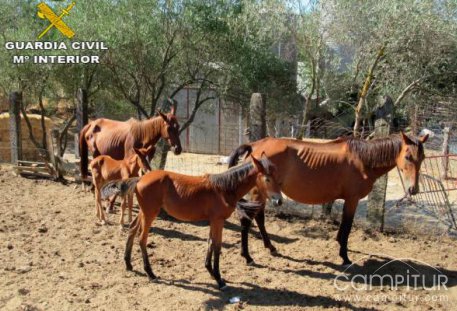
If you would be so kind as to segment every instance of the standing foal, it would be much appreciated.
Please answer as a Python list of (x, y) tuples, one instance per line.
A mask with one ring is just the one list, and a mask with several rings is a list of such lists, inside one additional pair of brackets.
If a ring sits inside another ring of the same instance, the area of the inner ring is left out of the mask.
[[(134, 148), (134, 153), (128, 157), (122, 160), (116, 160), (107, 155), (100, 155), (90, 162), (90, 168), (92, 172), (93, 184), (95, 187), (95, 195), (97, 216), (99, 220), (99, 224), (104, 225), (106, 222), (106, 216), (101, 204), (100, 192), (101, 188), (106, 182), (119, 179), (126, 179), (139, 176), (140, 170), (147, 172), (151, 171), (151, 168), (146, 158), (153, 146), (152, 145), (147, 148)], [(124, 222), (124, 215), (126, 203), (128, 199), (129, 217), (129, 222), (133, 221), (132, 220), (133, 194), (122, 198), (121, 208), (120, 225), (123, 226)]]
[(266, 193), (266, 197), (280, 205), (282, 200), (280, 189), (275, 179), (275, 166), (265, 157), (260, 161), (253, 157), (251, 161), (220, 174), (209, 174), (202, 176), (189, 176), (167, 171), (153, 171), (141, 177), (118, 182), (111, 182), (101, 189), (102, 197), (108, 197), (114, 194), (119, 194), (124, 197), (135, 190), (140, 208), (140, 213), (131, 224), (124, 257), (127, 269), (132, 271), (131, 256), (132, 246), (136, 234), (141, 226), (140, 243), (145, 271), (151, 280), (157, 279), (151, 268), (146, 247), (150, 226), (162, 207), (170, 215), (180, 220), (187, 221), (194, 221), (209, 220), (210, 228), (208, 247), (205, 266), (210, 274), (217, 282), (219, 289), (223, 289), (227, 286), (221, 277), (219, 267), (219, 260), (221, 249), (224, 222), (233, 212), (237, 203), (249, 190), (255, 186)]

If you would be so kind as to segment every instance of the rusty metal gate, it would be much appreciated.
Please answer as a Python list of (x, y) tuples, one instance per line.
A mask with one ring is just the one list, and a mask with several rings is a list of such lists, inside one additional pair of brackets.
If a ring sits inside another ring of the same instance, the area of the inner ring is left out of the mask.
[(412, 197), (413, 201), (418, 207), (432, 215), (447, 225), (452, 228), (457, 229), (457, 224), (455, 216), (457, 200), (457, 154), (439, 155), (426, 157), (421, 167), (421, 172), (419, 180), (420, 188), (420, 192)]

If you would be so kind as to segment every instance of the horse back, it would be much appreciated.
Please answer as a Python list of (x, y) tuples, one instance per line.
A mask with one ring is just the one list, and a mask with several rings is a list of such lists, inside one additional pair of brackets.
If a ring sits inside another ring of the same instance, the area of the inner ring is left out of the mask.
[(89, 129), (86, 133), (86, 139), (90, 149), (93, 154), (108, 155), (115, 159), (123, 159), (126, 154), (125, 145), (129, 135), (130, 125), (126, 122), (111, 120), (102, 118), (92, 121)]
[(157, 206), (162, 208), (170, 215), (182, 221), (191, 221), (210, 220), (214, 218), (225, 218), (229, 216), (233, 210), (228, 214), (224, 204), (223, 197), (214, 189), (210, 186), (206, 176), (191, 176), (165, 171), (158, 170), (147, 173), (143, 176), (138, 183), (136, 188), (138, 200), (142, 206), (142, 210), (157, 211)]
[(363, 167), (351, 157), (343, 140), (339, 139), (325, 142), (304, 141), (292, 139), (265, 138), (252, 144), (254, 156), (260, 157), (264, 151), (270, 161), (276, 166), (277, 178), (282, 190), (287, 196), (296, 201), (307, 204), (319, 204), (352, 196), (354, 191), (358, 193), (365, 192), (366, 183), (363, 173)]
[(104, 182), (119, 179), (125, 179), (131, 177), (137, 177), (135, 176), (130, 176), (128, 169), (126, 165), (123, 160), (118, 160), (114, 159), (108, 155), (102, 155), (97, 157), (91, 161), (90, 166), (92, 173), (95, 178), (98, 178)]

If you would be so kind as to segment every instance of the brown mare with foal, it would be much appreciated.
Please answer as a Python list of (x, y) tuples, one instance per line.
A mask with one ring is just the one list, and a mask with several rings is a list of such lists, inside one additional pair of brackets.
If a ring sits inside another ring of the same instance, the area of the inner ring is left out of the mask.
[[(401, 170), (407, 185), (408, 194), (414, 194), (418, 192), (418, 181), (420, 165), (424, 158), (424, 149), (422, 144), (427, 140), (428, 135), (417, 139), (409, 137), (402, 133), (383, 138), (367, 141), (355, 138), (341, 138), (325, 143), (308, 142), (291, 139), (266, 138), (255, 142), (238, 147), (231, 155), (229, 161), (229, 167), (236, 164), (240, 155), (246, 154), (258, 157), (263, 152), (277, 168), (275, 177), (281, 188), (282, 192), (295, 201), (310, 204), (320, 204), (339, 199), (345, 200), (341, 224), (337, 236), (340, 247), (339, 253), (343, 260), (343, 265), (351, 264), (347, 254), (347, 245), (349, 236), (358, 202), (370, 192), (376, 179), (388, 172), (396, 166)], [(251, 192), (252, 200), (260, 202), (264, 205), (254, 217), (257, 223), (265, 245), (273, 254), (276, 250), (269, 238), (264, 225), (264, 212), (265, 196), (256, 188)], [(253, 262), (248, 250), (248, 233), (252, 220), (248, 219), (242, 219), (242, 255), (246, 260), (248, 264)]]
[(189, 176), (167, 171), (152, 171), (141, 177), (126, 180), (107, 183), (101, 190), (102, 199), (118, 194), (124, 197), (135, 190), (140, 209), (139, 214), (131, 224), (127, 241), (124, 259), (128, 270), (132, 270), (131, 257), (132, 246), (135, 236), (140, 228), (140, 245), (145, 271), (151, 280), (157, 279), (151, 268), (147, 252), (147, 240), (150, 226), (162, 208), (170, 215), (180, 220), (187, 221), (194, 221), (209, 220), (210, 228), (205, 266), (210, 274), (217, 282), (219, 288), (224, 289), (226, 285), (220, 274), (219, 265), (224, 221), (232, 214), (235, 209), (237, 202), (255, 186), (263, 193), (265, 198), (270, 198), (277, 202), (282, 200), (280, 189), (274, 178), (276, 174), (274, 165), (264, 156), (258, 161), (253, 155), (249, 162), (220, 174), (209, 174), (202, 176)]
[(91, 152), (94, 158), (100, 155), (108, 155), (117, 160), (121, 160), (135, 153), (133, 148), (148, 148), (149, 152), (147, 156), (150, 160), (153, 156), (155, 151), (154, 145), (162, 138), (167, 141), (177, 155), (182, 152), (179, 136), (179, 126), (175, 113), (174, 105), (170, 113), (164, 114), (159, 111), (159, 116), (143, 121), (139, 121), (132, 119), (124, 122), (101, 118), (90, 122), (81, 130), (79, 140), (79, 150), (81, 158), (80, 166), (82, 178), (85, 179), (88, 174), (88, 151)]

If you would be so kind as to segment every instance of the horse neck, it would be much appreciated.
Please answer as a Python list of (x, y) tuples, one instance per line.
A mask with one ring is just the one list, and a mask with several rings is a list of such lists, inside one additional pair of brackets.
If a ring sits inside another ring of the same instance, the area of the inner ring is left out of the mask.
[(255, 172), (250, 172), (249, 174), (244, 180), (240, 181), (235, 190), (233, 196), (234, 196), (235, 204), (238, 201), (245, 195), (256, 185), (257, 173)]
[(235, 206), (237, 201), (250, 191), (256, 184), (257, 173), (256, 169), (252, 167), (252, 164), (244, 164), (244, 167), (240, 167), (232, 169), (223, 173), (210, 176), (210, 182), (224, 197), (227, 203), (231, 206)]
[(371, 152), (371, 154), (382, 154), (385, 156), (381, 159), (379, 159), (380, 163), (378, 164), (367, 165), (367, 163), (364, 163), (367, 175), (375, 179), (376, 179), (383, 175), (387, 173), (395, 167), (397, 166), (398, 157), (401, 151), (401, 141), (395, 138), (395, 136), (391, 136), (390, 138), (394, 137), (394, 139), (388, 150), (383, 150), (383, 146), (379, 145), (374, 148)]
[(145, 140), (149, 142), (153, 145), (155, 145), (162, 136), (162, 123), (163, 119), (159, 116), (147, 120), (142, 122), (144, 123), (141, 125), (143, 128), (143, 133), (147, 133), (143, 137), (143, 140)]
[(367, 171), (367, 175), (375, 180), (385, 174), (392, 170), (395, 166), (396, 168), (396, 163), (393, 164), (381, 167), (368, 168)]

